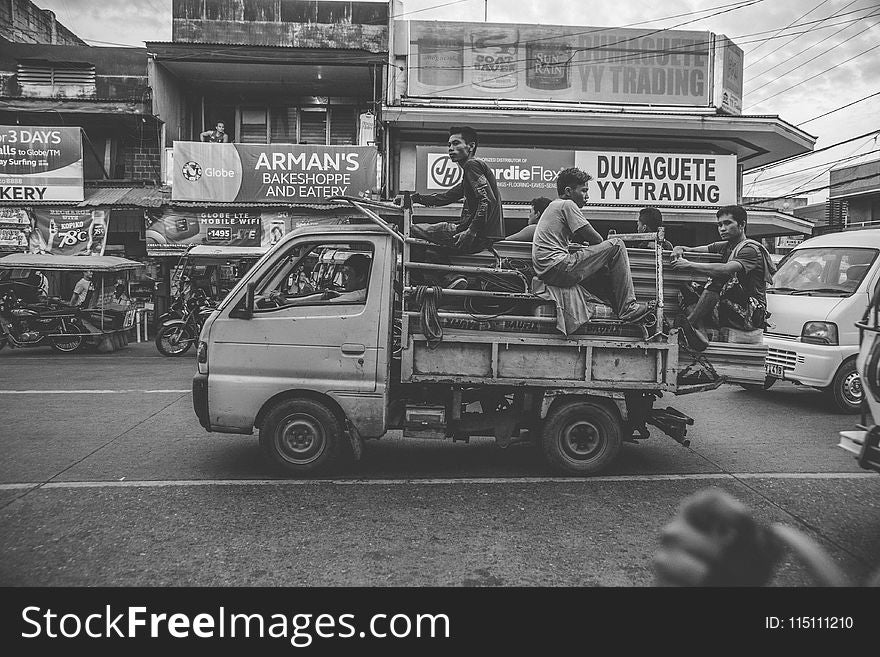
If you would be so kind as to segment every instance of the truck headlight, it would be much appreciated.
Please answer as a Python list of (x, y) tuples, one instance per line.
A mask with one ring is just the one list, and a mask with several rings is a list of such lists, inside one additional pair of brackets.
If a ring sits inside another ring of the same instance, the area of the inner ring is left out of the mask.
[(802, 330), (801, 341), (805, 343), (828, 345), (839, 345), (837, 325), (829, 322), (816, 321), (805, 323)]

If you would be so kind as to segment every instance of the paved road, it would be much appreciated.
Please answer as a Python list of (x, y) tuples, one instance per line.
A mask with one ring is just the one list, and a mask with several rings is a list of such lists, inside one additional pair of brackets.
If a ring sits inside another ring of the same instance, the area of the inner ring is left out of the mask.
[[(752, 507), (763, 521), (794, 524), (818, 539), (853, 579), (861, 579), (880, 559), (880, 476), (860, 470), (851, 457), (835, 446), (837, 431), (851, 427), (857, 418), (833, 413), (816, 392), (782, 384), (759, 395), (728, 386), (714, 392), (671, 399), (666, 402), (696, 419), (688, 449), (658, 433), (639, 445), (627, 445), (607, 476), (585, 480), (556, 477), (547, 471), (534, 448), (518, 445), (502, 451), (482, 438), (467, 444), (394, 438), (368, 442), (361, 463), (333, 480), (285, 481), (264, 462), (255, 438), (204, 433), (193, 415), (188, 391), (195, 358), (163, 359), (148, 342), (111, 354), (56, 355), (49, 350), (0, 351), (0, 433), (7, 457), (0, 465), (0, 585), (238, 585), (649, 586), (656, 536), (685, 495), (711, 484), (727, 489)], [(787, 558), (774, 579), (775, 585), (809, 585), (811, 581), (799, 562)]]

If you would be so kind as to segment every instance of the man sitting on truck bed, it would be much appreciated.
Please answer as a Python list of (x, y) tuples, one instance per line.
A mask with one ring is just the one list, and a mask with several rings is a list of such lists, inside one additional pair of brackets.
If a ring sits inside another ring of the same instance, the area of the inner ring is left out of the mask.
[[(624, 242), (616, 237), (604, 241), (581, 212), (588, 195), (587, 185), (592, 176), (576, 167), (561, 170), (557, 178), (557, 190), (559, 198), (550, 203), (539, 219), (533, 240), (532, 257), (536, 275), (548, 286), (571, 287), (579, 284), (586, 288), (597, 279), (607, 277), (608, 295), (599, 293), (600, 297), (610, 296), (610, 302), (621, 321), (637, 322), (650, 312), (648, 303), (636, 301), (627, 251)], [(569, 253), (571, 242), (586, 244), (586, 248)]]
[[(449, 127), (448, 150), (449, 157), (461, 170), (461, 180), (449, 190), (437, 194), (424, 195), (416, 193), (411, 196), (412, 202), (427, 206), (444, 206), (463, 199), (462, 213), (459, 222), (445, 222), (412, 224), (411, 235), (443, 247), (451, 253), (470, 254), (487, 249), (496, 241), (504, 239), (501, 199), (494, 173), (488, 165), (475, 157), (479, 139), (475, 130), (467, 126), (459, 127)], [(467, 279), (461, 276), (447, 276), (443, 278), (447, 287), (460, 288), (467, 286)], [(429, 251), (426, 255), (429, 260), (444, 263), (448, 262), (442, 255)]]
[[(703, 331), (711, 322), (715, 310), (723, 296), (729, 295), (734, 303), (726, 306), (732, 308), (740, 306), (747, 314), (744, 325), (734, 326), (728, 321), (734, 319), (732, 313), (726, 320), (725, 313), (719, 312), (719, 322), (744, 330), (763, 329), (765, 325), (767, 284), (771, 283), (775, 268), (765, 248), (759, 242), (746, 238), (747, 212), (741, 205), (731, 205), (720, 208), (716, 213), (718, 230), (722, 241), (695, 247), (676, 246), (673, 250), (671, 267), (678, 271), (688, 271), (708, 275), (710, 279), (690, 313), (680, 318), (678, 323), (689, 346), (701, 352), (708, 346), (708, 340)], [(702, 253), (717, 253), (722, 255), (724, 263), (698, 263), (687, 260), (684, 256), (685, 252)], [(733, 288), (737, 295), (729, 293)]]

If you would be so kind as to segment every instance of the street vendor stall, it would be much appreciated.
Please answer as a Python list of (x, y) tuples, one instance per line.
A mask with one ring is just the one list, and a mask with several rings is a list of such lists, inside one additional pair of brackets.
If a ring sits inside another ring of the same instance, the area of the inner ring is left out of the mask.
[[(65, 351), (74, 351), (86, 344), (95, 345), (100, 352), (114, 351), (128, 344), (127, 332), (133, 327), (135, 309), (125, 290), (125, 286), (116, 283), (125, 272), (143, 267), (142, 263), (115, 256), (72, 256), (18, 253), (0, 257), (0, 277), (6, 271), (11, 279), (16, 270), (37, 270), (45, 273), (60, 272), (92, 272), (91, 287), (80, 305), (69, 303), (72, 298), (50, 297), (41, 299), (39, 303), (28, 306), (32, 311), (50, 316), (60, 310), (67, 312), (75, 311), (75, 318), (72, 323), (76, 327), (76, 331), (66, 330), (64, 334), (67, 344), (73, 346)], [(24, 343), (17, 346), (29, 346)]]

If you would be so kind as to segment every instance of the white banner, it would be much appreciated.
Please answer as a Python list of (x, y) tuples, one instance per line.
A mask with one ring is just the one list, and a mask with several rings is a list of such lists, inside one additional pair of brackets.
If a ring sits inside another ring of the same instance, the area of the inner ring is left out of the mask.
[(737, 160), (735, 155), (722, 155), (596, 151), (578, 151), (575, 155), (575, 165), (593, 177), (589, 184), (589, 203), (620, 205), (684, 206), (713, 207), (737, 203)]

